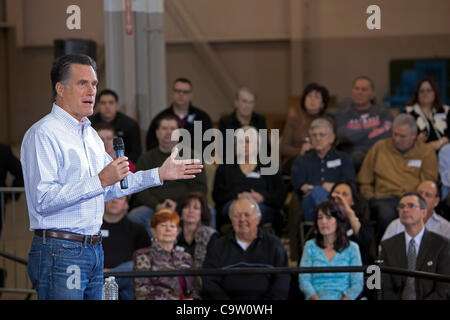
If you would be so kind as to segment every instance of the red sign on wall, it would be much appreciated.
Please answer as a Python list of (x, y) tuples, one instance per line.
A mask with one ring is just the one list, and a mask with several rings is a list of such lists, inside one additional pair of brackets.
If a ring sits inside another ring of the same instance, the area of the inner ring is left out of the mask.
[(132, 4), (132, 0), (125, 0), (125, 31), (127, 35), (132, 35), (133, 33), (133, 17)]

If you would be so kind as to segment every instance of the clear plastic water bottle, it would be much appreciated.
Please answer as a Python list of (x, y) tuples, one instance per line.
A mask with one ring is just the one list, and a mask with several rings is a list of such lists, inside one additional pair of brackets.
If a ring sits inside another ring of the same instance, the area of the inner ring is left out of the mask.
[(118, 285), (115, 280), (115, 277), (111, 276), (106, 279), (103, 286), (103, 300), (118, 300)]

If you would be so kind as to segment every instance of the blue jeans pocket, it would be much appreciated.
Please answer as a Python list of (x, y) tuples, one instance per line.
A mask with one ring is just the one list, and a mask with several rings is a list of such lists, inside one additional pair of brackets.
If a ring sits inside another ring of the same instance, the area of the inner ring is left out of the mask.
[(28, 260), (28, 267), (27, 267), (30, 280), (34, 287), (36, 288), (40, 278), (41, 255), (41, 251), (33, 251), (29, 253)]
[(56, 241), (53, 243), (55, 247), (54, 248), (54, 252), (55, 256), (60, 258), (67, 259), (72, 259), (79, 258), (82, 256), (83, 250), (83, 245), (82, 243), (66, 241), (61, 241), (61, 240), (57, 242)]

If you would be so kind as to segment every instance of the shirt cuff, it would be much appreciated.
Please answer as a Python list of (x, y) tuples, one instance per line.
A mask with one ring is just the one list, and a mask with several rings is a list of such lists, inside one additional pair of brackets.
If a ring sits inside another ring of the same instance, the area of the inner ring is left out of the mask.
[(159, 177), (159, 175), (158, 168), (152, 168), (154, 169), (144, 171), (143, 178), (144, 182), (152, 186), (159, 186), (163, 185), (163, 181), (162, 183)]

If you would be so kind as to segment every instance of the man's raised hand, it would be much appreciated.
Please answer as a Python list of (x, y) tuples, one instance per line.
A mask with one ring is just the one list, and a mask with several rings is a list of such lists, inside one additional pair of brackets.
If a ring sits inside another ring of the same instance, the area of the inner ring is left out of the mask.
[(178, 153), (178, 148), (175, 147), (172, 152), (170, 156), (165, 160), (161, 167), (158, 168), (159, 176), (161, 181), (170, 180), (187, 179), (191, 179), (195, 178), (195, 174), (200, 173), (202, 168), (201, 161), (197, 159), (177, 160), (175, 159)]

